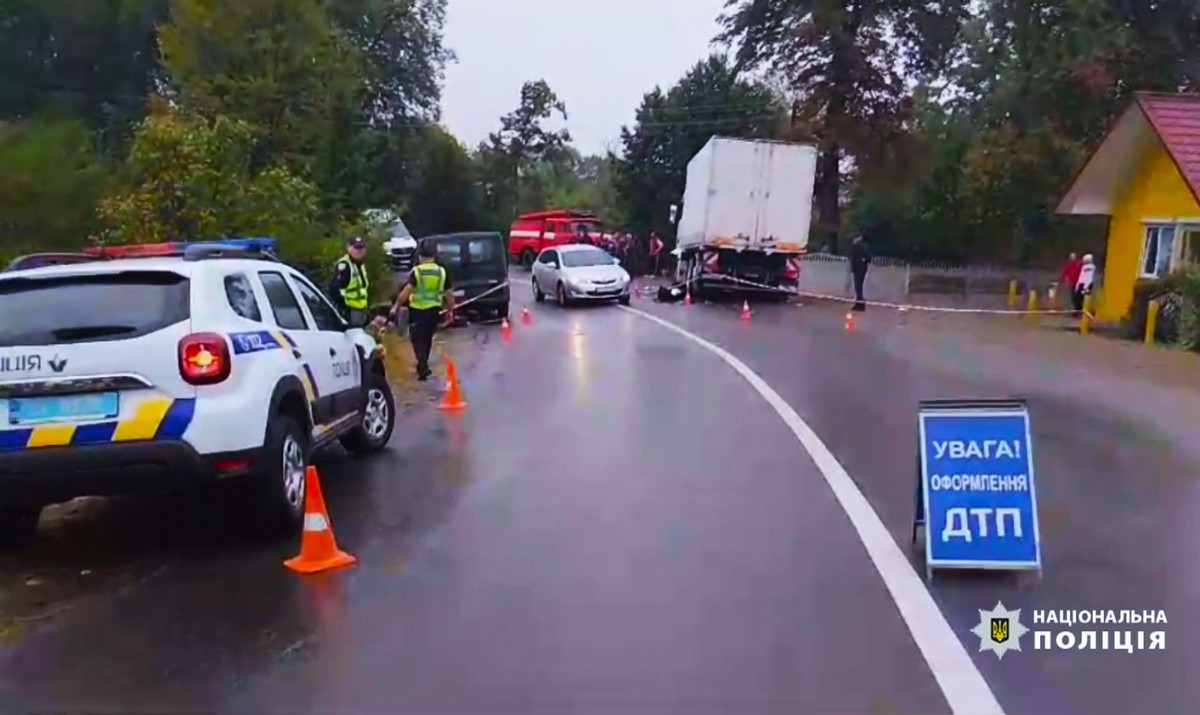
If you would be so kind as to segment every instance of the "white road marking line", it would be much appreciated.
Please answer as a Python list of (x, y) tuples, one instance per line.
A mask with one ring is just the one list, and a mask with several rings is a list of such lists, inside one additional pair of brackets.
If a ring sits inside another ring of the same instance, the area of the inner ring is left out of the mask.
[(852, 524), (891, 596), (950, 707), (955, 715), (1004, 714), (992, 691), (943, 615), (921, 578), (913, 568), (876, 513), (841, 464), (816, 434), (785, 400), (748, 366), (724, 349), (666, 320), (634, 308), (622, 307), (622, 309), (667, 328), (718, 356), (750, 384), (774, 410), (795, 435), (818, 468)]

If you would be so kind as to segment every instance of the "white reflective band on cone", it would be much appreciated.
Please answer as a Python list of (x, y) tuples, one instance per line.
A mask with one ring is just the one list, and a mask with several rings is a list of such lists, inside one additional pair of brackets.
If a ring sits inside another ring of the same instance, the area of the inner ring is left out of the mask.
[(328, 522), (323, 514), (315, 513), (310, 513), (305, 515), (304, 522), (304, 530), (312, 532), (321, 532), (326, 531), (330, 528)]

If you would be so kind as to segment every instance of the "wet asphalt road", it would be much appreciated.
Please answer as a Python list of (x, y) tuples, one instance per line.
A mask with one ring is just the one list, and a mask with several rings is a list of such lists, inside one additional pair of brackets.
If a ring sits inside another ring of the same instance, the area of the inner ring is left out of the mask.
[[(164, 712), (790, 712), (948, 713), (946, 701), (847, 518), (796, 438), (745, 381), (714, 355), (638, 315), (609, 306), (566, 311), (538, 305), (533, 327), (516, 325), (512, 344), (501, 343), (495, 328), (473, 328), (460, 362), (469, 409), (455, 417), (418, 405), (404, 414), (389, 452), (361, 463), (333, 453), (321, 461), (324, 488), (340, 544), (360, 558), (353, 569), (305, 579), (279, 566), (296, 547), (257, 533), (233, 493), (113, 502), (46, 528), (39, 546), (1, 562), (8, 592), (60, 589), (69, 595), (13, 605), (0, 633), (0, 710)], [(1015, 358), (982, 346), (946, 346), (901, 320), (866, 315), (848, 336), (837, 309), (763, 305), (750, 326), (738, 323), (734, 305), (663, 306), (639, 300), (642, 307), (723, 346), (760, 374), (812, 427), (841, 461), (898, 543), (906, 546), (911, 515), (916, 401), (926, 397), (1023, 395), (1031, 401), (1036, 448), (1046, 576), (937, 576), (930, 591), (1008, 713), (1191, 712), (1200, 698), (1190, 666), (1200, 659), (1193, 641), (1200, 581), (1189, 537), (1195, 536), (1196, 456), (1144, 415), (1072, 390), (1059, 373), (1018, 371)], [(1165, 609), (1170, 619), (1166, 652), (1036, 652), (1027, 636), (1023, 650), (997, 662), (968, 631), (999, 598), (1010, 608)]]

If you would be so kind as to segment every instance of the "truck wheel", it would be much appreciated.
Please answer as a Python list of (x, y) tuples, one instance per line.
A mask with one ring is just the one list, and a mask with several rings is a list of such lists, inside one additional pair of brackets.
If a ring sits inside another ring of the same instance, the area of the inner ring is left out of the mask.
[(362, 419), (359, 425), (340, 439), (341, 444), (350, 452), (356, 455), (363, 455), (378, 452), (386, 446), (394, 429), (395, 413), (394, 395), (385, 377), (372, 372), (368, 378), (366, 387), (367, 397)]
[(308, 441), (296, 418), (285, 412), (273, 416), (269, 421), (263, 452), (263, 466), (258, 485), (260, 496), (266, 516), (272, 527), (290, 533), (298, 532), (303, 523), (305, 502), (306, 472), (309, 462), (309, 452)]
[(535, 259), (534, 252), (528, 248), (524, 248), (520, 255), (520, 261), (522, 266), (527, 270), (531, 270)]
[(16, 549), (26, 546), (32, 542), (36, 534), (41, 508), (36, 506), (31, 508), (6, 508), (0, 511), (0, 549)]
[(539, 286), (536, 278), (533, 278), (532, 285), (535, 302), (539, 303), (544, 302), (546, 297), (544, 293)]

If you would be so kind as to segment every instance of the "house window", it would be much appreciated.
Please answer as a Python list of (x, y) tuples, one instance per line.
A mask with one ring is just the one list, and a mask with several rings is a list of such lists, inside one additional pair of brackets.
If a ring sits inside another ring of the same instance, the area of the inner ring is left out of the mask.
[(1141, 278), (1161, 278), (1167, 274), (1171, 266), (1174, 242), (1176, 230), (1174, 226), (1146, 226), (1141, 265)]
[(1179, 260), (1180, 267), (1200, 265), (1200, 228), (1194, 227), (1188, 227), (1182, 231), (1180, 238), (1180, 249)]

